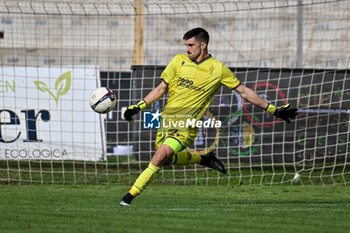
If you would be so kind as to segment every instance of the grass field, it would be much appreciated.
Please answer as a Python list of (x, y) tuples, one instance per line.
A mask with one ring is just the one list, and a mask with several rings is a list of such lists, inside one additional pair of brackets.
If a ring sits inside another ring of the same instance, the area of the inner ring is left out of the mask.
[(1, 185), (0, 190), (0, 232), (7, 232), (153, 232), (281, 232), (349, 232), (350, 226), (350, 197), (349, 186), (237, 186), (233, 187), (213, 186), (176, 186), (152, 185), (134, 201), (132, 207), (123, 207), (117, 206), (118, 202), (130, 186), (74, 185)]

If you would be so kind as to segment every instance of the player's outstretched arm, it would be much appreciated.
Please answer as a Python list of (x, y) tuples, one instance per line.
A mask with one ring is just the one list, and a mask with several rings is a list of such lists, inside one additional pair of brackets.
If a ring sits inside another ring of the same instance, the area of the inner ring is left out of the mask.
[(125, 121), (132, 122), (133, 122), (133, 120), (132, 116), (136, 114), (141, 111), (149, 105), (151, 104), (160, 98), (165, 94), (168, 89), (168, 87), (166, 83), (164, 82), (162, 82), (154, 89), (142, 100), (135, 105), (130, 105), (128, 108), (127, 107), (123, 113), (123, 117)]
[(254, 91), (249, 88), (244, 86), (245, 85), (240, 85), (235, 89), (241, 96), (244, 99), (258, 107), (264, 109), (275, 116), (284, 120), (288, 123), (291, 123), (290, 119), (294, 119), (296, 118), (298, 109), (293, 108), (289, 109), (290, 105), (289, 104), (279, 107), (274, 106), (274, 105), (269, 103), (262, 98)]

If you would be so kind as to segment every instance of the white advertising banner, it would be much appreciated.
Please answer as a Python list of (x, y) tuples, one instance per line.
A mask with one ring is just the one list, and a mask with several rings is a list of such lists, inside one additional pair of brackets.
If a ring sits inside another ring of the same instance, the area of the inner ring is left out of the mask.
[(25, 67), (1, 67), (0, 72), (0, 160), (15, 160), (30, 159), (39, 160), (43, 159), (52, 160), (76, 160), (97, 161), (103, 159), (105, 154), (105, 143), (104, 130), (100, 115), (92, 111), (89, 105), (89, 96), (99, 82), (99, 71), (95, 68), (79, 68)]

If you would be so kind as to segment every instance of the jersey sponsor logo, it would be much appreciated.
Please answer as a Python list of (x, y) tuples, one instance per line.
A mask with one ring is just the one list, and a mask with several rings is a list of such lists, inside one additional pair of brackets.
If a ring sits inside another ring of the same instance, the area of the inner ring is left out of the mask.
[(194, 85), (194, 84), (193, 80), (191, 80), (179, 77), (178, 79), (177, 86), (186, 87), (184, 88), (192, 89), (196, 91), (201, 91), (205, 92), (205, 89), (199, 87)]

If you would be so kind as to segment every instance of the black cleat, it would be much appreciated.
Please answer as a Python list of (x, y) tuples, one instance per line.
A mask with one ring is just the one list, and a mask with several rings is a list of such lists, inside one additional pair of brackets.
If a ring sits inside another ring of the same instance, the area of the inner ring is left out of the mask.
[(212, 151), (204, 155), (201, 155), (201, 162), (198, 164), (200, 164), (207, 167), (214, 169), (224, 174), (226, 174), (226, 169), (222, 161), (221, 161), (215, 156), (215, 152)]
[(134, 196), (133, 196), (128, 192), (122, 199), (119, 204), (121, 206), (131, 206), (131, 202), (134, 198)]

